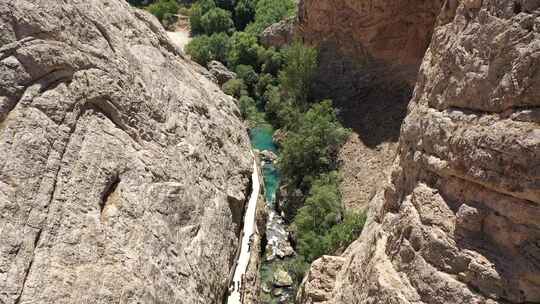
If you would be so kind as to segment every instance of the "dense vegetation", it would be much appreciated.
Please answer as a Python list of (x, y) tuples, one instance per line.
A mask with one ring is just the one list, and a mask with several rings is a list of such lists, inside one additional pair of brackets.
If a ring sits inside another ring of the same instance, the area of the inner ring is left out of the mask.
[[(298, 42), (280, 50), (262, 47), (259, 43), (258, 36), (267, 26), (294, 14), (295, 0), (197, 0), (190, 9), (190, 24), (194, 38), (185, 49), (194, 61), (206, 66), (211, 60), (218, 60), (237, 73), (237, 78), (222, 85), (224, 92), (237, 98), (242, 115), (252, 126), (264, 126), (282, 130), (286, 135), (281, 144), (281, 152), (277, 164), (289, 196), (293, 193), (302, 193), (300, 200), (287, 200), (288, 204), (281, 207), (285, 210), (296, 239), (297, 258), (282, 263), (297, 282), (301, 280), (308, 263), (324, 254), (331, 253), (345, 247), (358, 237), (365, 222), (365, 215), (344, 210), (339, 189), (337, 152), (349, 135), (349, 130), (342, 126), (330, 100), (318, 101), (311, 93), (311, 88), (317, 69), (317, 51)], [(171, 0), (160, 0), (147, 8), (161, 20), (167, 17), (161, 10), (174, 10)]]
[[(300, 191), (303, 195), (299, 202), (283, 206), (296, 236), (298, 257), (283, 264), (296, 281), (300, 281), (308, 263), (324, 254), (328, 254), (346, 246), (358, 237), (365, 220), (364, 215), (345, 211), (342, 205), (339, 183), (337, 152), (350, 134), (340, 123), (330, 100), (316, 101), (310, 91), (317, 68), (317, 51), (298, 42), (281, 50), (260, 46), (258, 36), (267, 26), (292, 14), (295, 6), (293, 0), (278, 0), (238, 1), (233, 5), (210, 0), (199, 0), (193, 7), (191, 17), (192, 32), (197, 35), (187, 47), (187, 51), (195, 61), (205, 66), (210, 60), (219, 60), (237, 73), (237, 78), (225, 83), (223, 88), (226, 93), (236, 97), (244, 119), (254, 126), (265, 125), (283, 130), (287, 135), (281, 144), (281, 151), (278, 166), (288, 193)], [(206, 26), (203, 19), (217, 19), (206, 23), (220, 26)], [(229, 14), (225, 13), (211, 13), (215, 10), (229, 10)], [(231, 23), (236, 30), (231, 34)]]

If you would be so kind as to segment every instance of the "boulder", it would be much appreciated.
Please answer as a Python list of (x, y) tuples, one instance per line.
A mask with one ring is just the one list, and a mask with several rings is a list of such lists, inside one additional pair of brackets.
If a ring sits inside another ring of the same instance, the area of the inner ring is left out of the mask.
[(343, 257), (329, 256), (325, 255), (313, 262), (298, 291), (296, 302), (301, 303), (308, 303), (312, 304), (325, 302), (331, 299), (331, 294), (334, 287), (337, 275), (341, 269), (345, 260)]
[(293, 282), (292, 279), (288, 273), (288, 272), (282, 269), (278, 269), (274, 274), (273, 276), (274, 280), (273, 281), (273, 285), (276, 287), (287, 287), (292, 286)]
[(236, 73), (235, 73), (231, 71), (224, 65), (221, 62), (217, 61), (212, 61), (208, 63), (208, 69), (210, 73), (217, 81), (217, 82), (220, 86), (227, 82), (228, 81), (233, 79), (236, 78)]
[(266, 47), (275, 47), (279, 48), (291, 44), (297, 36), (296, 35), (296, 18), (289, 18), (271, 25), (268, 27), (261, 33), (260, 38), (261, 43)]

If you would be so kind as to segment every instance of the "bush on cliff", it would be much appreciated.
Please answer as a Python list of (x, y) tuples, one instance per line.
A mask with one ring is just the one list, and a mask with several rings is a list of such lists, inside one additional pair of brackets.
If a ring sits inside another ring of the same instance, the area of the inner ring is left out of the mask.
[(256, 36), (243, 32), (235, 32), (231, 38), (231, 43), (229, 52), (228, 57), (229, 66), (233, 68), (241, 64), (245, 65), (249, 65), (255, 68), (257, 67), (258, 57), (258, 52), (261, 47), (258, 43)]
[(258, 35), (262, 33), (262, 31), (272, 24), (280, 21), (287, 17), (294, 16), (296, 9), (296, 2), (293, 0), (258, 0), (255, 9), (255, 19), (252, 23), (247, 26), (246, 31), (255, 35)]
[(318, 179), (314, 181), (304, 205), (298, 211), (294, 219), (293, 226), (297, 236), (298, 252), (307, 262), (311, 262), (324, 254), (329, 254), (347, 246), (359, 236), (365, 223), (365, 214), (357, 213), (344, 210), (341, 201), (341, 195), (339, 189), (339, 180), (337, 171), (334, 171), (327, 174), (322, 174)]
[(197, 35), (204, 34), (205, 32), (202, 19), (205, 14), (216, 7), (214, 0), (200, 0), (193, 4), (191, 9), (190, 22), (191, 31), (193, 35)]
[(234, 31), (234, 24), (232, 18), (232, 16), (230, 12), (220, 8), (213, 8), (204, 14), (201, 18), (201, 22), (202, 32), (209, 35), (216, 33), (222, 33), (220, 32), (231, 33)]
[(149, 5), (147, 9), (150, 13), (157, 17), (160, 22), (165, 26), (168, 26), (172, 24), (176, 18), (175, 14), (176, 15), (180, 7), (176, 1), (177, 0), (160, 0), (156, 2)]
[(244, 95), (248, 95), (247, 88), (242, 79), (232, 79), (223, 84), (223, 91), (228, 95), (232, 96), (236, 98), (239, 98)]
[(253, 21), (255, 16), (255, 1), (251, 0), (239, 0), (236, 5), (234, 11), (234, 19), (237, 30), (243, 31), (247, 25)]
[(193, 38), (186, 46), (185, 52), (196, 62), (202, 65), (206, 66), (210, 61), (215, 60), (222, 62), (226, 62), (229, 46), (229, 36), (224, 33), (217, 33), (210, 36), (204, 35)]

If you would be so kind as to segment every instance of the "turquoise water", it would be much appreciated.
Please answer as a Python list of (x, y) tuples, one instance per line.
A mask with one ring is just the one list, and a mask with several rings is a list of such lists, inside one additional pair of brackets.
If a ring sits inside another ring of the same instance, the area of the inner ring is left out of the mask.
[(274, 143), (272, 138), (273, 134), (273, 130), (271, 128), (263, 127), (257, 127), (250, 130), (251, 143), (254, 148), (260, 150), (267, 150), (271, 151), (275, 153), (277, 152), (277, 147)]
[[(266, 150), (272, 151), (277, 154), (278, 150), (272, 138), (273, 132), (272, 128), (257, 127), (250, 130), (251, 143), (254, 148), (261, 151)], [(265, 163), (262, 169), (264, 182), (266, 191), (265, 196), (267, 202), (272, 205), (275, 199), (275, 195), (278, 189), (279, 185), (280, 178), (279, 173), (275, 167), (270, 163)]]

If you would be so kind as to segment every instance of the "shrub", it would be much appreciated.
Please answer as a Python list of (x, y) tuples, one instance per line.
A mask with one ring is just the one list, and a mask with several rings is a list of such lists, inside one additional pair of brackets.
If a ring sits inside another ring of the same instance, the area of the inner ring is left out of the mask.
[(266, 126), (267, 124), (265, 120), (264, 113), (260, 112), (257, 108), (255, 100), (247, 95), (242, 95), (238, 101), (240, 110), (243, 118), (249, 122), (252, 127), (257, 126)]
[(275, 86), (269, 86), (263, 96), (263, 98), (266, 102), (265, 105), (265, 109), (269, 120), (275, 127), (280, 128), (288, 126), (291, 126), (300, 119), (301, 114), (298, 109), (290, 99), (286, 99), (281, 96), (280, 88)]
[(235, 7), (235, 0), (214, 0), (217, 6), (221, 8), (229, 11), (233, 11)]
[(205, 33), (202, 21), (202, 17), (208, 12), (216, 7), (214, 0), (200, 0), (193, 4), (191, 9), (190, 22), (191, 32), (195, 35), (201, 34)]
[(299, 209), (294, 220), (294, 228), (297, 234), (298, 247), (298, 251), (310, 262), (327, 252), (328, 248), (325, 237), (329, 230), (340, 221), (342, 211), (340, 194), (338, 190), (337, 173), (333, 172), (323, 176), (315, 181), (305, 202), (303, 207)]
[(239, 0), (235, 7), (234, 12), (234, 18), (236, 29), (240, 31), (243, 31), (247, 25), (253, 21), (255, 16), (255, 1), (249, 0)]
[(128, 0), (128, 3), (134, 6), (140, 7), (144, 5), (150, 4), (154, 1), (142, 0)]
[(352, 211), (345, 211), (343, 220), (340, 224), (333, 226), (329, 233), (324, 237), (326, 238), (325, 242), (328, 246), (328, 250), (333, 252), (341, 248), (346, 247), (359, 237), (365, 224), (367, 218), (365, 213), (360, 213)]
[(261, 67), (261, 72), (266, 73), (273, 74), (271, 75), (277, 76), (283, 62), (282, 54), (272, 47), (267, 49), (261, 48), (259, 50), (258, 56), (259, 64)]
[(298, 42), (295, 42), (284, 51), (284, 57), (285, 65), (283, 69), (279, 74), (279, 78), (282, 88), (282, 92), (287, 96), (291, 98), (295, 98), (302, 107), (308, 100), (312, 81), (315, 75), (317, 67), (317, 51), (313, 48), (307, 47)]
[(213, 8), (204, 14), (201, 18), (201, 24), (203, 32), (209, 35), (216, 33), (224, 32), (228, 33), (232, 32), (234, 28), (234, 24), (231, 17), (231, 12), (227, 11), (220, 8)]
[(198, 36), (191, 40), (186, 47), (186, 53), (191, 56), (192, 60), (193, 60), (202, 65), (206, 66), (209, 62), (213, 60), (217, 60), (221, 62), (226, 62), (229, 45), (229, 37), (224, 33), (217, 33), (210, 36), (202, 35), (203, 36)]
[(332, 106), (331, 101), (326, 100), (313, 105), (311, 109), (304, 113), (298, 118), (290, 121), (287, 126), (288, 132), (287, 138), (283, 141), (281, 154), (278, 163), (282, 176), (295, 185), (308, 188), (313, 178), (319, 176), (321, 173), (328, 172), (336, 168), (336, 155), (339, 148), (344, 142), (349, 135), (349, 131), (341, 126), (337, 119), (335, 111)]
[(259, 79), (258, 75), (254, 70), (252, 66), (240, 64), (240, 65), (236, 66), (235, 72), (236, 72), (238, 78), (243, 80), (247, 87), (250, 92), (254, 92), (254, 88), (257, 83)]
[(246, 95), (240, 97), (238, 101), (240, 110), (243, 118), (247, 119), (252, 116), (257, 112), (255, 101), (254, 99)]
[(257, 42), (257, 37), (247, 33), (243, 32), (235, 32), (231, 39), (231, 43), (228, 58), (229, 65), (232, 67), (242, 64), (257, 67), (258, 58), (258, 54), (260, 47)]
[(303, 207), (299, 209), (295, 217), (293, 225), (297, 235), (298, 245), (298, 252), (304, 257), (306, 261), (310, 262), (323, 255), (334, 252), (339, 248), (343, 248), (347, 246), (359, 237), (365, 223), (366, 218), (365, 213), (345, 212), (341, 204), (341, 195), (339, 191), (339, 184), (338, 175), (335, 171), (330, 173), (321, 175), (317, 180), (315, 180)]
[(267, 99), (265, 98), (265, 94), (270, 87), (276, 85), (276, 79), (270, 74), (263, 74), (258, 77), (258, 81), (256, 85), (255, 86), (255, 96), (261, 99), (263, 105), (267, 104)]
[(164, 23), (173, 21), (174, 17), (178, 10), (179, 6), (175, 0), (159, 0), (159, 1), (149, 5), (147, 9), (150, 13), (157, 17), (160, 22)]
[(236, 98), (240, 98), (243, 95), (247, 95), (247, 89), (244, 83), (241, 79), (232, 79), (223, 84), (223, 91), (228, 95), (232, 96)]
[(245, 30), (255, 35), (258, 35), (262, 33), (262, 31), (272, 24), (282, 20), (287, 17), (293, 16), (295, 13), (296, 5), (294, 0), (258, 0), (256, 5), (255, 12), (255, 21), (250, 24)]
[(297, 256), (284, 262), (284, 268), (290, 275), (293, 280), (293, 284), (296, 286), (300, 285), (303, 279), (305, 274), (311, 265), (307, 263), (306, 262), (304, 258), (300, 256)]

